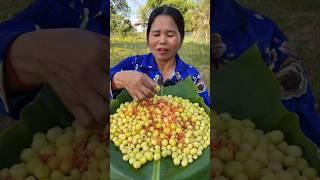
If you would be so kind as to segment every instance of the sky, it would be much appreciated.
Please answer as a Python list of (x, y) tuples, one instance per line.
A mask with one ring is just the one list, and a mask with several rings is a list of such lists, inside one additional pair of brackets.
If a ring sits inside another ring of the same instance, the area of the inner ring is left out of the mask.
[(131, 10), (130, 18), (131, 22), (132, 23), (136, 23), (138, 20), (138, 13), (139, 7), (144, 5), (147, 1), (148, 0), (125, 0), (127, 1), (129, 6)]

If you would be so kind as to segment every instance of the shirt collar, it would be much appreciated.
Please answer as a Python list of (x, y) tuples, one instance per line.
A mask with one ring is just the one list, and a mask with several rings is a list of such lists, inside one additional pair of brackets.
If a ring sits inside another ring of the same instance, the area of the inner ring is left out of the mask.
[[(152, 53), (147, 54), (149, 55), (144, 56), (143, 60), (141, 64), (142, 67), (149, 69), (158, 70), (158, 68), (154, 57)], [(178, 54), (176, 54), (175, 60), (176, 58), (176, 63), (175, 72), (178, 72), (184, 70), (184, 69), (186, 65), (182, 60)]]

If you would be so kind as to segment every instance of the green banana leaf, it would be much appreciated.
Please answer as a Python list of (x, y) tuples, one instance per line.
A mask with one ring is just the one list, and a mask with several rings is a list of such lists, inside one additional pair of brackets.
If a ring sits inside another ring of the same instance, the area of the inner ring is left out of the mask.
[(228, 112), (235, 118), (240, 119), (249, 118), (253, 120), (258, 128), (263, 130), (266, 132), (273, 130), (278, 129), (284, 132), (286, 141), (290, 144), (298, 145), (304, 150), (304, 156), (309, 162), (310, 166), (315, 167), (320, 173), (320, 157), (318, 147), (309, 140), (304, 134), (299, 125), (299, 119), (296, 114), (288, 112), (283, 106), (281, 102), (281, 87), (271, 71), (267, 67), (263, 62), (256, 44), (237, 60), (220, 70), (214, 72), (212, 76), (213, 88), (213, 108), (217, 113)]
[[(173, 163), (171, 157), (163, 158), (159, 161), (155, 161), (149, 162), (137, 170), (132, 167), (128, 162), (122, 160), (122, 155), (118, 148), (114, 144), (110, 142), (110, 176), (112, 180), (160, 180), (164, 179), (167, 180), (175, 180), (179, 179), (188, 180), (193, 180), (195, 179), (200, 180), (204, 179), (205, 180), (209, 179), (210, 175), (210, 152), (208, 147), (200, 157), (191, 164), (186, 167), (176, 166)], [(166, 87), (161, 87), (161, 95), (172, 95), (177, 96), (188, 99), (192, 102), (198, 102), (201, 106), (205, 108), (206, 112), (209, 113), (209, 108), (205, 104), (203, 100), (197, 93), (197, 89), (191, 79), (192, 78), (187, 78), (182, 82), (177, 85)], [(117, 99), (111, 102), (111, 114), (115, 113), (117, 108), (123, 103), (129, 101), (133, 101), (127, 91), (122, 91), (117, 97)]]
[(20, 120), (16, 122), (13, 126), (3, 132), (0, 137), (0, 169), (11, 167), (14, 164), (20, 162), (19, 158), (21, 151), (25, 148), (30, 147), (32, 140), (34, 134), (38, 132), (45, 132), (49, 129), (56, 126), (65, 127), (70, 126), (73, 120), (73, 116), (69, 113), (55, 93), (47, 86), (44, 86), (33, 102), (29, 104), (23, 109), (21, 113)]

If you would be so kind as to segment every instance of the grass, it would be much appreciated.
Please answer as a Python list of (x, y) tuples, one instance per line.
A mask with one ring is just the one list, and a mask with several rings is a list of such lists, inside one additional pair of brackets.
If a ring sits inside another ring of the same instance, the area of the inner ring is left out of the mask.
[[(210, 83), (210, 71), (209, 67), (210, 59), (209, 61), (210, 56), (209, 45), (204, 43), (198, 42), (193, 41), (192, 34), (188, 34), (186, 37), (182, 47), (178, 53), (181, 58), (187, 63), (192, 65), (196, 67), (201, 74), (204, 81), (206, 82), (208, 87)], [(144, 35), (143, 33), (139, 35), (130, 37), (125, 37), (111, 36), (111, 44), (110, 67), (112, 67), (127, 57), (139, 54), (144, 54), (149, 53)]]
[[(238, 0), (244, 5), (252, 9), (269, 17), (274, 20), (291, 41), (293, 45), (296, 49), (298, 53), (303, 60), (308, 74), (308, 76), (317, 104), (320, 105), (320, 60), (319, 62), (320, 53), (319, 49), (320, 45), (320, 38), (319, 34), (320, 30), (320, 1), (304, 0), (293, 0), (289, 1), (281, 0), (270, 0), (266, 1), (258, 0), (254, 1), (248, 0)], [(318, 112), (320, 112), (320, 106), (318, 106)]]
[(0, 0), (0, 22), (4, 22), (3, 21), (8, 19), (12, 17), (17, 13), (19, 12), (32, 2), (35, 0)]

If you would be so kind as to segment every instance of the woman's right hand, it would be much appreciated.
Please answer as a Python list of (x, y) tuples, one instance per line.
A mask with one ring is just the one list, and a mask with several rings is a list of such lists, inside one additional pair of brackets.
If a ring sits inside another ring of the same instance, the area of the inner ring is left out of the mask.
[(125, 88), (129, 93), (134, 100), (137, 101), (145, 100), (151, 98), (156, 94), (157, 94), (157, 89), (156, 91), (157, 84), (148, 76), (144, 73), (139, 72), (135, 71), (121, 71), (116, 73), (113, 77), (112, 82), (112, 89), (115, 90)]
[(59, 96), (66, 107), (73, 115), (76, 120), (85, 127), (90, 128), (103, 128), (106, 124), (108, 104), (109, 100), (106, 95), (106, 78), (108, 74), (107, 65), (109, 58), (109, 37), (81, 29), (65, 28), (60, 28), (56, 29), (44, 29), (23, 34), (16, 38), (7, 51), (6, 62), (11, 62), (13, 68), (16, 72), (18, 78), (21, 82), (19, 86), (18, 81), (14, 79), (13, 73), (5, 72), (5, 85), (7, 93), (26, 91), (22, 88), (21, 83), (28, 87), (33, 87), (45, 83), (49, 84), (56, 94)]

